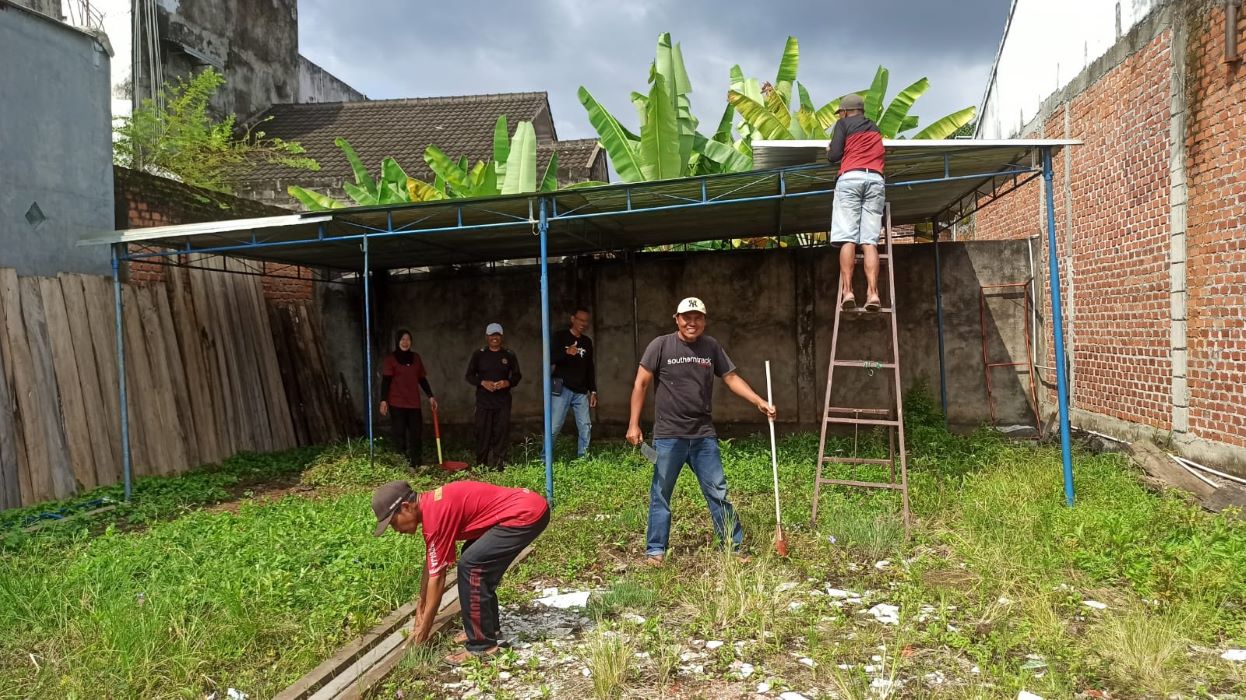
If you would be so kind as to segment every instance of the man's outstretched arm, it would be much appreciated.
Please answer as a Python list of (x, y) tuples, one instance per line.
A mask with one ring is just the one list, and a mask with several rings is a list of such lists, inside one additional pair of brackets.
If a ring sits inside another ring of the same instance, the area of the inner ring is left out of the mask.
[(746, 381), (736, 372), (731, 372), (723, 377), (723, 381), (732, 392), (754, 405), (771, 420), (777, 416), (777, 410), (765, 400), (754, 392)]

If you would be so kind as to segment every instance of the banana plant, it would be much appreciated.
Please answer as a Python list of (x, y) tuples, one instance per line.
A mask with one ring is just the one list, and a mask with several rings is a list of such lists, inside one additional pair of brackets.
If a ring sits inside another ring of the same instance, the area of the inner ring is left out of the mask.
[(735, 149), (731, 141), (730, 119), (727, 115), (725, 132), (721, 122), (713, 137), (708, 138), (696, 131), (699, 123), (692, 113), (689, 95), (692, 91), (679, 44), (672, 44), (670, 33), (659, 34), (655, 59), (650, 67), (648, 94), (633, 92), (630, 98), (641, 126), (637, 133), (628, 129), (596, 100), (586, 88), (579, 87), (578, 97), (622, 181), (629, 182), (668, 179), (692, 175), (745, 171), (752, 167), (751, 154)]
[[(728, 101), (743, 120), (735, 127), (743, 139), (750, 142), (755, 139), (824, 139), (836, 121), (840, 97), (816, 109), (806, 89), (796, 79), (799, 62), (799, 49), (796, 37), (788, 37), (774, 83), (760, 83), (755, 79), (746, 79), (738, 65), (731, 68)], [(918, 117), (908, 113), (915, 101), (929, 89), (929, 81), (924, 77), (902, 90), (888, 105), (886, 95), (889, 74), (886, 68), (879, 66), (869, 89), (855, 92), (863, 97), (866, 116), (876, 123), (884, 138), (904, 138), (903, 134), (918, 127)], [(976, 107), (967, 107), (937, 120), (911, 137), (917, 139), (947, 139), (964, 125), (972, 121), (976, 113)], [(793, 102), (793, 86), (797, 99)]]
[[(470, 168), (466, 156), (454, 161), (434, 145), (427, 146), (423, 158), (435, 177), (433, 184), (409, 177), (393, 158), (387, 157), (382, 162), (380, 179), (374, 178), (348, 142), (341, 138), (334, 140), (351, 165), (355, 182), (342, 184), (345, 194), (357, 205), (384, 205), (432, 201), (450, 198), (469, 198), (535, 192), (550, 192), (557, 189), (557, 156), (553, 153), (539, 183), (536, 179), (537, 162), (535, 129), (530, 122), (522, 121), (517, 124), (514, 139), (509, 138), (505, 115), (500, 115), (495, 125), (492, 157), (489, 162), (479, 161)], [(287, 192), (311, 211), (321, 211), (348, 206), (340, 201), (306, 188), (291, 185)]]

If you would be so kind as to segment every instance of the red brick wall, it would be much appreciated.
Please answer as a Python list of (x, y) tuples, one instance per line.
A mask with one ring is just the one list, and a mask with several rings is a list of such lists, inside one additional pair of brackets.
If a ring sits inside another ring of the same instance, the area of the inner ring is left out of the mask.
[[(1168, 119), (1171, 31), (1165, 31), (1068, 101), (1070, 136), (1085, 143), (1070, 150), (1073, 238), (1075, 406), (1086, 410), (1163, 429), (1170, 428), (1171, 367), (1169, 360), (1169, 156)], [(1035, 181), (980, 212), (975, 225), (976, 238), (1019, 238), (1041, 233), (1043, 237), (1035, 252), (1038, 274), (1045, 284), (1046, 243), (1045, 227), (1040, 227), (1040, 181)], [(1053, 160), (1057, 243), (1062, 277), (1067, 274), (1064, 154), (1059, 152)], [(1065, 106), (1059, 106), (1034, 136), (1059, 137), (1065, 136)], [(1045, 364), (1055, 366), (1051, 342)], [(1045, 293), (1045, 318), (1050, 318), (1050, 297)], [(1054, 372), (1040, 373), (1054, 384)], [(1068, 289), (1062, 286), (1067, 306)]]
[[(120, 167), (115, 167), (116, 229), (151, 227), (286, 214), (286, 210), (245, 199), (188, 186), (175, 181)], [(264, 273), (275, 277), (263, 279), (266, 298), (273, 301), (308, 300), (312, 298), (312, 271), (306, 268), (272, 263), (262, 263)], [(129, 264), (129, 279), (139, 284), (165, 281), (165, 266), (156, 262), (134, 261)], [(141, 250), (143, 246), (131, 246), (132, 251)]]
[[(1187, 219), (1188, 345), (1189, 353), (1190, 430), (1197, 436), (1246, 448), (1246, 65), (1224, 63), (1224, 8), (1221, 2), (1189, 17), (1191, 30), (1187, 64), (1187, 108), (1186, 159), (1189, 200)], [(1246, 50), (1246, 10), (1239, 12), (1237, 31), (1240, 46)]]

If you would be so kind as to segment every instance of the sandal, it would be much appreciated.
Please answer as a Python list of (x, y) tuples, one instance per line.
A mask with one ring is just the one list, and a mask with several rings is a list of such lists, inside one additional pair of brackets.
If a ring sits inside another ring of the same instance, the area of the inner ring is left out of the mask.
[(843, 297), (841, 304), (842, 310), (847, 311), (851, 311), (856, 309), (855, 297), (851, 295)]
[(866, 312), (878, 312), (881, 307), (881, 302), (878, 297), (874, 297), (867, 300), (864, 308)]
[(660, 554), (653, 555), (646, 555), (643, 561), (645, 565), (654, 568), (659, 568), (663, 566), (664, 562), (664, 555)]
[(487, 659), (497, 655), (501, 647), (495, 646), (488, 649), (478, 652), (467, 650), (448, 655), (444, 660), (451, 665), (456, 666), (463, 665), (473, 658)]

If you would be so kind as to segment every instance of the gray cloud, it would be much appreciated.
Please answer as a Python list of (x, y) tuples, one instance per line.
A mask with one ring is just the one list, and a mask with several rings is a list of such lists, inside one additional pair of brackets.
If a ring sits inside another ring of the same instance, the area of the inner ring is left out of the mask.
[(575, 94), (581, 84), (626, 124), (636, 124), (628, 93), (644, 90), (658, 34), (668, 30), (681, 45), (692, 83), (694, 112), (709, 130), (724, 110), (728, 69), (737, 62), (748, 76), (772, 80), (787, 35), (796, 35), (801, 45), (800, 79), (818, 105), (846, 92), (867, 87), (879, 63), (890, 69), (889, 95), (925, 75), (933, 86), (912, 110), (925, 122), (979, 101), (1003, 28), (1009, 0), (868, 1), (858, 2), (799, 0), (784, 3), (630, 0), (611, 4), (571, 0), (533, 0), (521, 4), (466, 0), (438, 4), (380, 0), (352, 5), (331, 0), (300, 0), (300, 52), (371, 97), (384, 98), (547, 90), (560, 138), (581, 138), (595, 135)]

